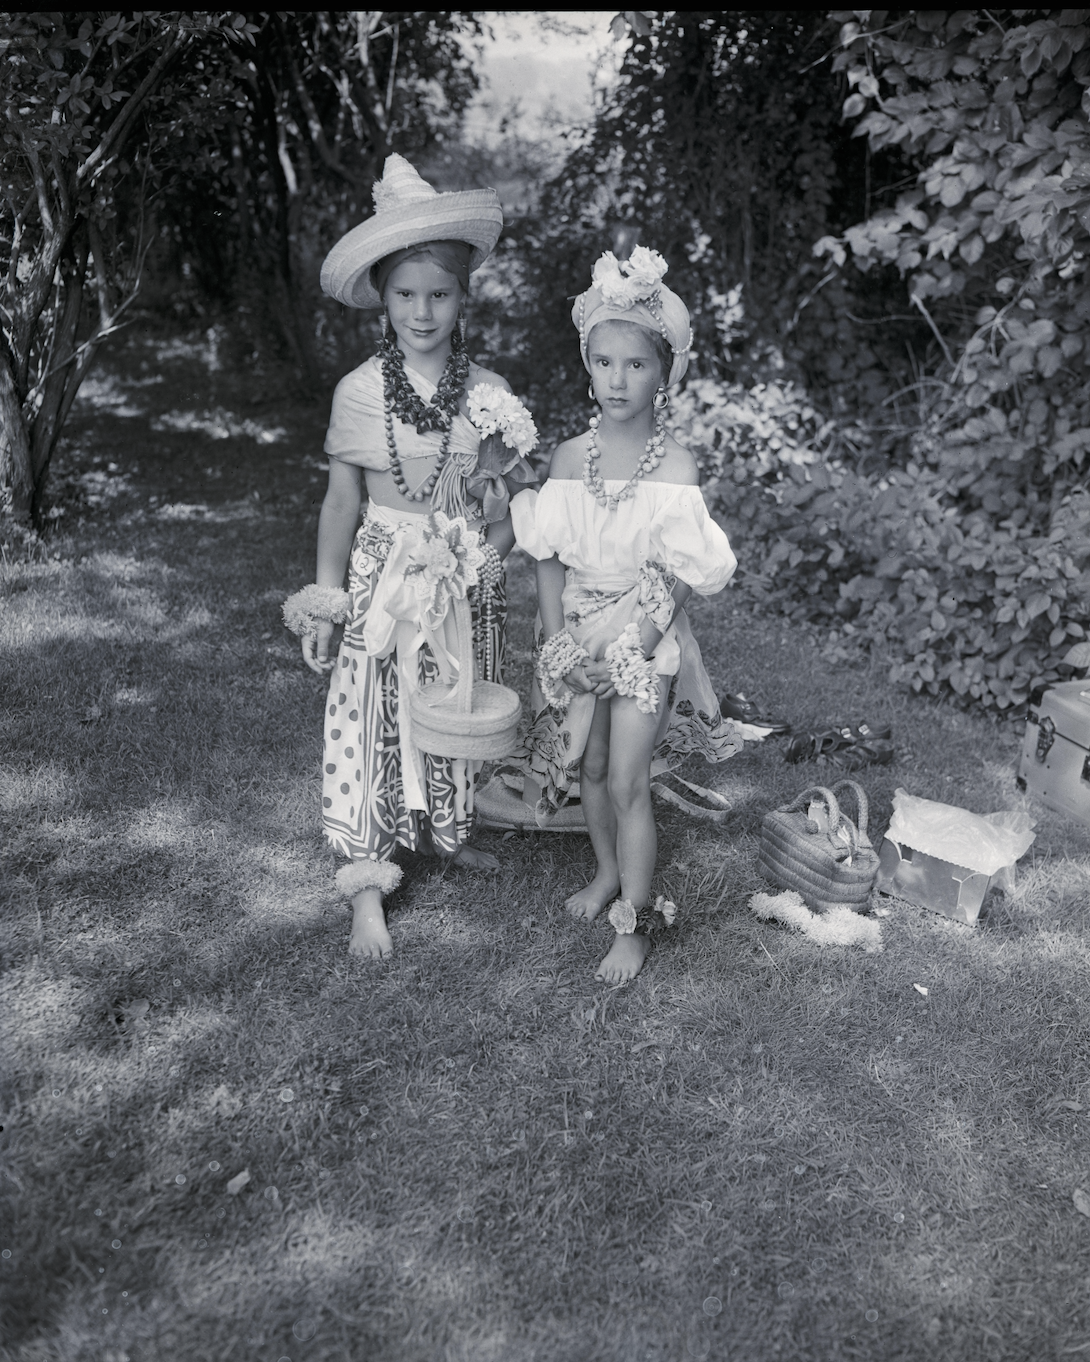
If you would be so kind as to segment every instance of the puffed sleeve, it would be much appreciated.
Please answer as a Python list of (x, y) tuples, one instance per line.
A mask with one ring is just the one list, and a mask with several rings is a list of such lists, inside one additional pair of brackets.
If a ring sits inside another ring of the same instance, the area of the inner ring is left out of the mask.
[(698, 486), (684, 486), (663, 506), (652, 528), (652, 545), (669, 571), (700, 595), (711, 595), (721, 590), (733, 575), (738, 564), (726, 534), (711, 517)]
[(527, 489), (513, 497), (510, 504), (511, 519), (517, 545), (535, 559), (540, 560), (551, 558), (559, 549), (555, 534), (551, 533), (551, 523), (555, 518), (550, 515), (549, 483), (540, 491)]

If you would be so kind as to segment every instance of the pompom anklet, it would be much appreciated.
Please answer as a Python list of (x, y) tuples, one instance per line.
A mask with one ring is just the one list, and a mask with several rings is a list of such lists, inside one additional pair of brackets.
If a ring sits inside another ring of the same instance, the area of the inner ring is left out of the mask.
[(384, 896), (393, 892), (400, 884), (403, 873), (401, 867), (391, 861), (360, 860), (351, 862), (340, 869), (335, 878), (337, 887), (345, 897), (349, 898), (366, 889), (376, 889)]

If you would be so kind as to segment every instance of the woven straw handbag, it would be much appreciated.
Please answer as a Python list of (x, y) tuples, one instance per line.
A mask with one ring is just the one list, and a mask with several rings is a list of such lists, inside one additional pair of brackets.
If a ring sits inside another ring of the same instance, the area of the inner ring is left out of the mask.
[(500, 684), (474, 679), (472, 624), (469, 603), (463, 599), (453, 601), (458, 648), (459, 678), (452, 690), (448, 683), (435, 682), (423, 687), (411, 696), (410, 707), (414, 743), (424, 751), (437, 756), (467, 759), (495, 760), (509, 755), (515, 749), (521, 706), (517, 692)]
[[(791, 804), (767, 814), (762, 822), (759, 859), (762, 874), (782, 889), (796, 890), (812, 909), (823, 911), (846, 906), (857, 912), (866, 912), (878, 868), (878, 858), (867, 836), (869, 809), (866, 793), (856, 781), (843, 780), (830, 789), (814, 786), (802, 792)], [(836, 792), (851, 791), (857, 802), (858, 824), (842, 813)], [(817, 820), (809, 818), (808, 810), (819, 804)]]

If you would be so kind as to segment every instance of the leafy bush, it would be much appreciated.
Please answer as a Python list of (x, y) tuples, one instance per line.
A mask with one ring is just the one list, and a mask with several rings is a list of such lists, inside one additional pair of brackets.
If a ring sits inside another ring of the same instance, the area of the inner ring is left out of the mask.
[[(932, 694), (952, 693), (963, 701), (1002, 711), (1024, 704), (1034, 686), (1058, 680), (1068, 648), (1090, 630), (1090, 495), (1074, 491), (1052, 506), (1030, 487), (1022, 504), (1007, 504), (1010, 473), (994, 446), (1007, 440), (1007, 459), (1017, 463), (1017, 447), (1003, 414), (993, 409), (938, 439), (924, 428), (913, 441), (915, 458), (882, 474), (859, 471), (869, 436), (860, 426), (843, 429), (821, 418), (796, 384), (763, 382), (749, 388), (698, 379), (674, 406), (674, 429), (701, 461), (709, 503), (725, 519), (744, 566), (742, 582), (753, 595), (790, 616), (834, 628), (889, 660), (891, 679)], [(958, 499), (966, 479), (984, 487), (974, 507)]]

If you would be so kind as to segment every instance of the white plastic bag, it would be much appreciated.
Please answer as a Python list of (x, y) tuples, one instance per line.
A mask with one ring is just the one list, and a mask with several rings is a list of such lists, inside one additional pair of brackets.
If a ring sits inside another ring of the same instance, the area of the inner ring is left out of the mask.
[(894, 811), (886, 834), (891, 840), (933, 857), (991, 876), (1014, 864), (1028, 849), (1035, 839), (1035, 821), (1024, 813), (1009, 810), (979, 816), (961, 808), (913, 796), (898, 788), (893, 797)]

